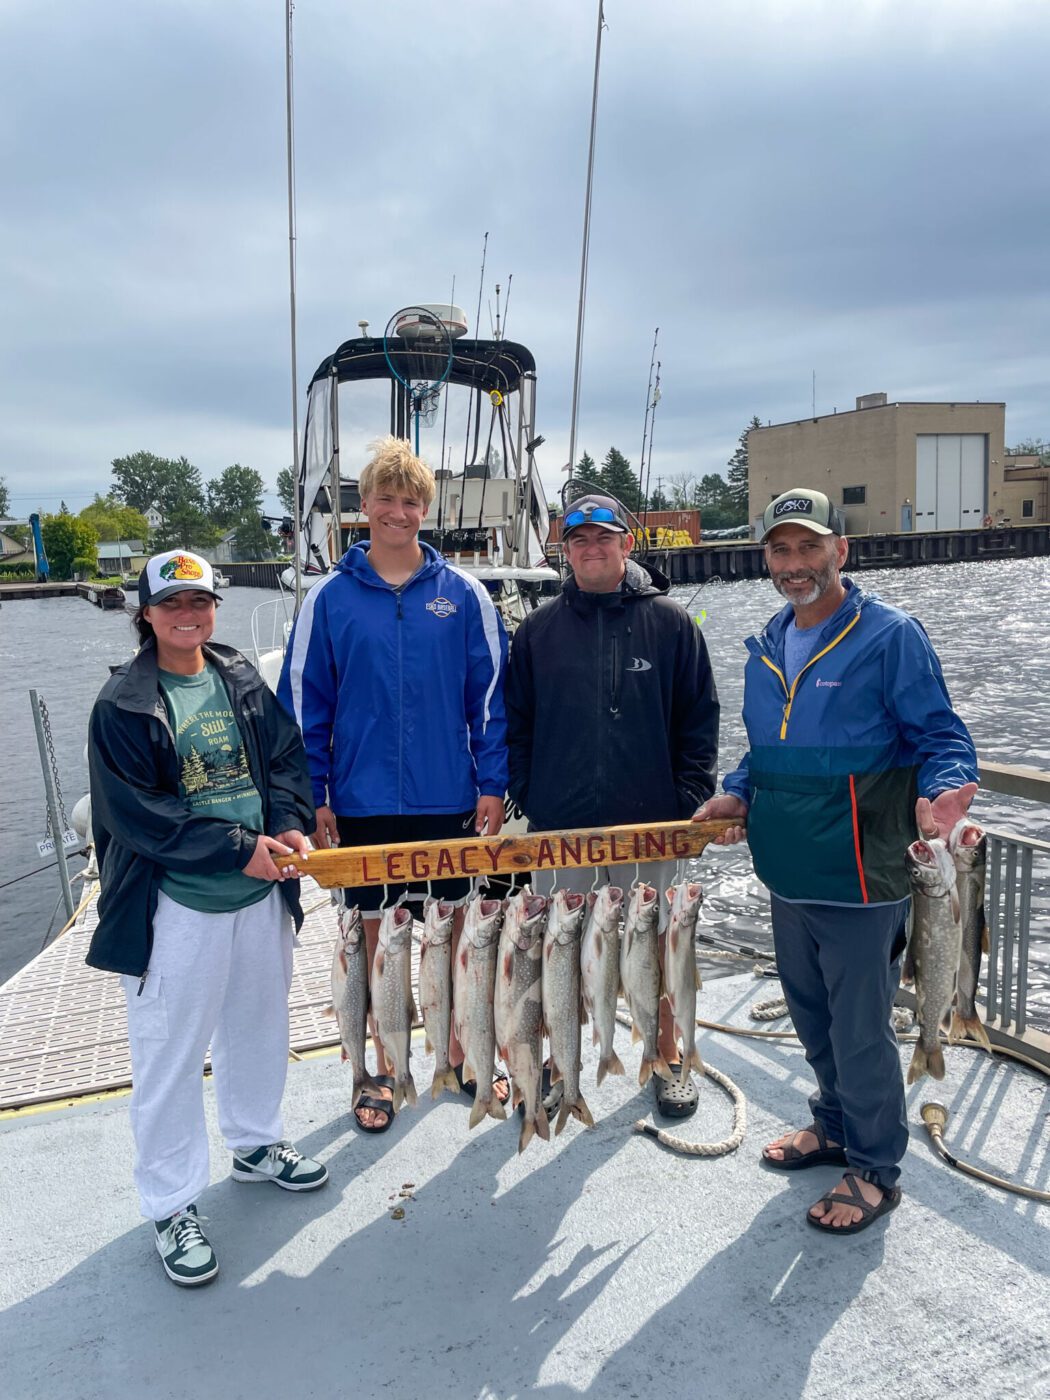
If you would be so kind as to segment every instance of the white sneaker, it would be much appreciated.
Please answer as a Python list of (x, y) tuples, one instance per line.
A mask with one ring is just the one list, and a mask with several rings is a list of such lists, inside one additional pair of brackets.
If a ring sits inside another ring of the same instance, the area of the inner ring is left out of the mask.
[(176, 1285), (192, 1287), (207, 1283), (218, 1274), (218, 1264), (211, 1246), (200, 1226), (195, 1205), (191, 1204), (169, 1218), (155, 1222), (155, 1242), (167, 1275)]
[(324, 1165), (303, 1155), (289, 1142), (280, 1142), (267, 1146), (262, 1146), (250, 1152), (238, 1152), (233, 1155), (232, 1178), (240, 1182), (270, 1181), (284, 1189), (295, 1191), (307, 1191), (317, 1189), (328, 1181), (328, 1172)]

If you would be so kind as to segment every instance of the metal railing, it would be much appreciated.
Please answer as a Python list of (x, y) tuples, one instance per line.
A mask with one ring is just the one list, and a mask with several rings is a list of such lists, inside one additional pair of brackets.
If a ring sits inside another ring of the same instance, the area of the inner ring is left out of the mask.
[(987, 1017), (1023, 1036), (1027, 1026), (1027, 999), (1032, 902), (1033, 862), (1037, 854), (1044, 858), (1050, 854), (1050, 844), (1003, 831), (987, 830), (986, 913), (989, 936), (986, 989)]

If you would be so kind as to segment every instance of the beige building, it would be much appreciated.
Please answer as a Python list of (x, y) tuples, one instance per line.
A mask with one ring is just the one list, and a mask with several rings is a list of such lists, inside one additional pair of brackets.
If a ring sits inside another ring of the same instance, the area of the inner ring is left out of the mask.
[(1050, 467), (1036, 454), (1016, 455), (1007, 454), (1004, 460), (1004, 480), (1003, 499), (1007, 517), (1013, 525), (1050, 522)]
[(1004, 403), (889, 403), (881, 392), (857, 398), (855, 410), (754, 429), (748, 435), (750, 520), (757, 521), (770, 500), (792, 486), (819, 489), (845, 511), (848, 534), (968, 529), (979, 527), (990, 516), (995, 523), (1020, 516), (1005, 488)]

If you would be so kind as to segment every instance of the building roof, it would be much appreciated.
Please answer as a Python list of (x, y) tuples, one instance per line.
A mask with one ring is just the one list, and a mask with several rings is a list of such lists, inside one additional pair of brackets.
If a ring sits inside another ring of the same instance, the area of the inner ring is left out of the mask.
[(875, 404), (838, 411), (829, 414), (807, 415), (795, 420), (786, 420), (777, 424), (769, 423), (749, 431), (754, 432), (765, 431), (769, 429), (817, 422), (876, 412), (882, 409), (891, 409), (915, 407), (920, 408), (962, 408), (985, 407), (1006, 409), (1005, 401), (892, 401), (882, 404)]

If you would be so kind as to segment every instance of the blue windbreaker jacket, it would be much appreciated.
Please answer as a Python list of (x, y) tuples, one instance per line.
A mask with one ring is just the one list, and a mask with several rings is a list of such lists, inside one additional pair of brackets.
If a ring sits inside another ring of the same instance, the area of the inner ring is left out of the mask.
[(773, 892), (785, 899), (852, 904), (888, 902), (906, 897), (909, 891), (903, 856), (913, 836), (916, 796), (930, 797), (978, 779), (976, 753), (967, 728), (953, 711), (936, 653), (919, 621), (843, 579), (848, 595), (822, 628), (809, 660), (789, 688), (784, 675), (784, 632), (794, 613), (789, 604), (768, 623), (762, 634), (748, 639), (743, 714), (750, 747), (739, 767), (723, 779), (724, 789), (749, 803), (748, 836), (757, 875)]
[(398, 593), (368, 563), (367, 544), (349, 548), (332, 573), (308, 591), (290, 639), (277, 694), (301, 728), (308, 757), (315, 803), (347, 816), (463, 812), (475, 806), (479, 795), (504, 796), (507, 783), (506, 726), (502, 685), (508, 645), (501, 619), (483, 583), (445, 561), (431, 546), (422, 543), (425, 565)]

